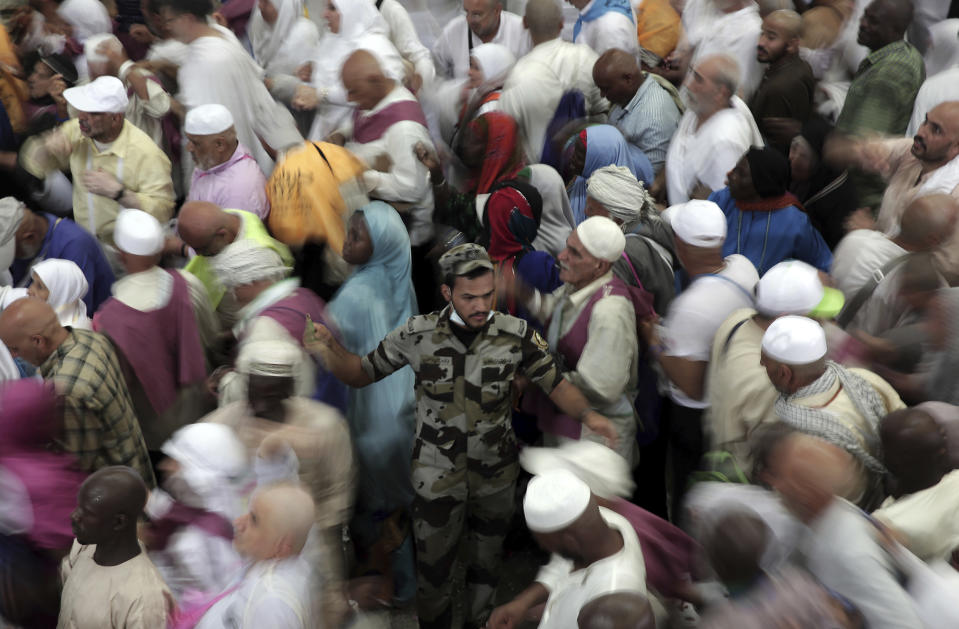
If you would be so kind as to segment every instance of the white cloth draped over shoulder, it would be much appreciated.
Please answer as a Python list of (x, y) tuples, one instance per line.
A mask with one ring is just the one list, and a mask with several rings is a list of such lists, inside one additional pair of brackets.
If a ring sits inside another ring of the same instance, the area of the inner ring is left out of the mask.
[(254, 5), (247, 32), (248, 32), (256, 62), (262, 66), (268, 76), (283, 74), (294, 74), (297, 68), (310, 59), (319, 41), (319, 30), (315, 24), (304, 16), (303, 0), (270, 0), (277, 11), (277, 18), (274, 24), (270, 25), (264, 19), (258, 4)]

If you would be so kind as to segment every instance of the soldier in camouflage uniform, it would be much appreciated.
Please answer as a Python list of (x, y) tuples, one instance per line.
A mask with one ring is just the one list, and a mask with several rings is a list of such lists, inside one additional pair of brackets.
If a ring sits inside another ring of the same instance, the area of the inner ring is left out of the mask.
[(415, 495), (412, 512), (418, 571), (418, 612), (420, 627), (452, 627), (451, 580), (460, 542), (467, 544), (467, 590), (466, 626), (481, 627), (489, 613), (500, 565), (502, 544), (514, 511), (514, 492), (518, 471), (516, 440), (510, 422), (512, 380), (520, 372), (545, 391), (562, 410), (613, 441), (617, 437), (608, 419), (591, 410), (579, 390), (563, 378), (544, 339), (521, 319), (492, 311), (494, 296), (493, 266), (484, 248), (474, 244), (456, 246), (439, 259), (445, 280), (442, 290), (449, 305), (441, 311), (413, 317), (381, 341), (377, 348), (363, 358), (345, 351), (323, 325), (307, 331), (307, 346), (320, 355), (331, 372), (350, 386), (362, 386), (386, 377), (408, 364), (416, 374), (417, 427), (413, 452), (412, 479)]

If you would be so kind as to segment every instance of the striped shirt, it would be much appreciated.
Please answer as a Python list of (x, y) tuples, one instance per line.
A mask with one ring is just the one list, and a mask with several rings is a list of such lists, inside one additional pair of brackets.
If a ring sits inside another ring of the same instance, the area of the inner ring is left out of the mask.
[(664, 164), (671, 139), (679, 124), (682, 115), (670, 94), (655, 80), (648, 75), (625, 108), (615, 104), (610, 111), (609, 122), (618, 128), (628, 142), (636, 146), (646, 154), (656, 172), (660, 171)]
[(64, 418), (61, 444), (65, 450), (76, 456), (83, 470), (89, 473), (110, 465), (126, 465), (138, 471), (151, 489), (156, 484), (145, 443), (116, 353), (107, 337), (91, 331), (67, 328), (70, 334), (39, 368), (44, 379), (54, 383), (62, 399)]

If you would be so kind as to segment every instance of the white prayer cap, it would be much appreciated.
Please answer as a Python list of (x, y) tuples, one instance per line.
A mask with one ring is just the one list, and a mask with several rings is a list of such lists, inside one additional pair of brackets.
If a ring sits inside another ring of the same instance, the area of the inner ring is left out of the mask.
[(525, 470), (534, 475), (541, 475), (556, 469), (567, 469), (588, 485), (592, 493), (606, 499), (631, 496), (635, 487), (627, 461), (615, 451), (602, 444), (587, 440), (565, 442), (557, 448), (533, 447), (524, 448), (520, 454), (520, 463)]
[(297, 344), (280, 340), (259, 340), (242, 344), (237, 357), (237, 371), (242, 374), (281, 377), (293, 377), (295, 366), (303, 360), (303, 352)]
[(758, 313), (772, 318), (784, 315), (801, 315), (831, 318), (838, 314), (844, 302), (843, 294), (835, 289), (824, 287), (820, 279), (818, 270), (807, 263), (796, 260), (788, 260), (777, 264), (767, 271), (760, 280), (756, 289), (756, 300)]
[(612, 216), (621, 220), (626, 224), (639, 218), (644, 205), (652, 202), (642, 183), (638, 181), (629, 169), (623, 166), (609, 165), (596, 170), (589, 178), (587, 182), (587, 194), (602, 205)]
[(667, 209), (664, 214), (671, 224), (675, 236), (687, 244), (698, 247), (711, 248), (717, 248), (721, 247), (726, 237), (727, 227), (726, 217), (718, 205), (711, 201), (703, 200), (693, 200), (686, 203), (675, 205)]
[(762, 339), (762, 352), (773, 360), (789, 365), (804, 365), (813, 363), (823, 358), (827, 352), (827, 347), (825, 333), (821, 325), (813, 320), (802, 316), (788, 315), (776, 319), (767, 329)]
[(8, 269), (14, 261), (16, 242), (15, 235), (23, 219), (25, 205), (14, 197), (5, 197), (0, 200), (0, 272)]
[(291, 270), (284, 265), (279, 254), (251, 239), (239, 238), (210, 259), (213, 269), (221, 283), (227, 288), (251, 284), (258, 281), (271, 279), (276, 280), (282, 279)]
[(182, 465), (196, 467), (230, 477), (238, 476), (246, 470), (248, 463), (248, 455), (245, 447), (229, 426), (208, 422), (200, 422), (186, 425), (175, 432), (161, 447), (162, 452)]
[(230, 112), (225, 106), (218, 104), (204, 104), (187, 111), (184, 123), (184, 132), (193, 135), (210, 135), (220, 133), (225, 131), (234, 125), (234, 121)]
[(137, 209), (122, 209), (117, 217), (114, 228), (114, 241), (118, 249), (129, 254), (141, 256), (150, 256), (158, 254), (163, 250), (165, 239), (162, 227), (156, 218), (145, 212)]
[(553, 469), (535, 477), (529, 482), (524, 500), (524, 512), (528, 527), (532, 532), (549, 533), (564, 529), (577, 520), (587, 509), (591, 496), (588, 485), (567, 469)]
[(108, 57), (95, 51), (102, 44), (109, 42), (109, 46), (115, 49), (123, 50), (122, 44), (117, 37), (112, 34), (95, 34), (87, 38), (84, 43), (84, 55), (88, 64), (93, 63), (104, 63), (109, 61)]
[(128, 99), (126, 89), (123, 84), (118, 78), (111, 76), (102, 76), (87, 84), (64, 90), (63, 95), (69, 104), (81, 112), (96, 113), (125, 113), (128, 103)]
[(576, 233), (586, 250), (593, 256), (613, 263), (622, 256), (626, 244), (624, 235), (621, 228), (614, 222), (606, 217), (595, 216), (586, 219), (576, 227)]

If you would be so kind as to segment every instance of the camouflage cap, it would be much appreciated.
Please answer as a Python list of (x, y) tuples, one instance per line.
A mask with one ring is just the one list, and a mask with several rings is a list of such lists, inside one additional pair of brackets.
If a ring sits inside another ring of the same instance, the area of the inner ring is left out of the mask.
[(444, 276), (461, 276), (479, 268), (493, 270), (494, 266), (490, 260), (487, 252), (482, 246), (472, 243), (466, 243), (454, 247), (442, 255), (439, 259), (439, 264)]

